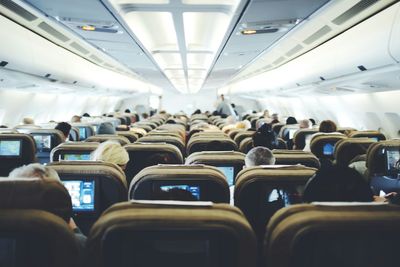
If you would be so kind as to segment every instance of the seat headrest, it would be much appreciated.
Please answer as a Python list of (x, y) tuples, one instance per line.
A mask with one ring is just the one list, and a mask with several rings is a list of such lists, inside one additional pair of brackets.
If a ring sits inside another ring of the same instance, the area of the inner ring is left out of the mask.
[(85, 141), (86, 142), (104, 142), (110, 140), (116, 141), (120, 143), (123, 146), (129, 144), (130, 144), (130, 142), (128, 138), (123, 136), (118, 135), (104, 134), (100, 134), (98, 135), (93, 135), (88, 137)]
[(336, 164), (342, 166), (348, 166), (352, 161), (356, 157), (367, 153), (367, 151), (370, 145), (376, 142), (374, 139), (366, 138), (349, 138), (343, 139), (338, 141), (335, 146), (334, 156), (336, 160)]
[(196, 152), (187, 157), (186, 160), (185, 164), (189, 165), (190, 164), (205, 164), (212, 163), (216, 164), (221, 163), (227, 163), (225, 162), (233, 163), (244, 164), (244, 162), (245, 154), (235, 151), (199, 151), (201, 152)]
[(371, 144), (369, 147), (367, 151), (366, 165), (368, 169), (369, 174), (372, 175), (377, 173), (381, 173), (385, 172), (385, 163), (386, 161), (384, 151), (387, 149), (391, 149), (391, 148), (400, 150), (400, 140), (398, 139), (394, 139), (392, 140), (381, 141)]
[(47, 211), (56, 215), (62, 218), (68, 223), (72, 213), (72, 208), (71, 199), (68, 192), (60, 182), (56, 181), (45, 181), (41, 179), (23, 178), (19, 179), (0, 178), (0, 209), (35, 209)]
[[(310, 148), (312, 153), (319, 158), (333, 158), (334, 154), (334, 147), (336, 143), (340, 140), (347, 138), (347, 136), (337, 133), (339, 134), (327, 133), (323, 133), (313, 137), (310, 144)], [(324, 151), (324, 147), (326, 144), (330, 144), (331, 146), (328, 152)]]
[(303, 151), (287, 150), (286, 149), (287, 153), (283, 152), (286, 150), (273, 150), (273, 155), (275, 156), (276, 160), (275, 164), (280, 165), (294, 165), (299, 164), (313, 168), (320, 168), (321, 166), (319, 159), (313, 154), (310, 152)]

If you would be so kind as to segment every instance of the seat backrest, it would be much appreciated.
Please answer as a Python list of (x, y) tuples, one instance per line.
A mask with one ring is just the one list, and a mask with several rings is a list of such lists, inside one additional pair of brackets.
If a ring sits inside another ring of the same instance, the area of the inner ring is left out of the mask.
[(139, 200), (181, 200), (177, 198), (182, 196), (182, 200), (195, 201), (211, 201), (217, 203), (229, 203), (230, 198), (229, 185), (223, 173), (215, 167), (203, 165), (156, 165), (144, 169), (135, 176), (130, 185), (128, 194), (130, 199)]
[(204, 203), (200, 205), (183, 204), (179, 202), (126, 202), (114, 206), (105, 212), (94, 226), (88, 239), (87, 246), (88, 256), (93, 266), (103, 267), (108, 266), (122, 267), (131, 266), (142, 266), (153, 267), (164, 266), (185, 267), (190, 266), (197, 267), (204, 266), (237, 267), (245, 266), (255, 267), (257, 258), (255, 236), (240, 210), (226, 204), (218, 204)]
[(240, 172), (237, 177), (234, 193), (234, 204), (241, 209), (252, 226), (260, 241), (264, 235), (265, 225), (276, 211), (286, 206), (302, 202), (302, 196), (305, 186), (309, 179), (315, 175), (316, 169), (299, 165), (295, 166), (278, 166), (259, 166), (247, 168)]
[(203, 151), (235, 151), (237, 150), (237, 146), (235, 142), (231, 139), (228, 137), (215, 137), (209, 136), (211, 137), (193, 137), (188, 141), (187, 148), (187, 155), (190, 155), (191, 153)]
[(336, 165), (343, 166), (349, 166), (353, 159), (361, 155), (366, 154), (368, 149), (370, 145), (376, 142), (374, 139), (368, 138), (347, 138), (338, 141), (335, 146), (334, 155)]
[(80, 141), (79, 136), (79, 129), (76, 127), (71, 127), (70, 133), (69, 134), (69, 138), (67, 138), (71, 141)]
[(78, 128), (79, 132), (79, 140), (82, 141), (86, 140), (87, 138), (96, 134), (96, 132), (91, 124), (87, 123), (73, 123), (72, 126), (76, 128)]
[(246, 137), (241, 141), (239, 145), (239, 149), (238, 150), (242, 153), (247, 154), (254, 146), (253, 142), (253, 138), (251, 137)]
[(77, 160), (91, 160), (91, 153), (99, 146), (99, 142), (68, 142), (66, 143), (61, 143), (56, 147), (52, 149), (50, 156), (50, 161), (53, 162), (64, 160), (72, 161)]
[(243, 129), (232, 128), (234, 129), (230, 129), (228, 132), (228, 136), (233, 140), (234, 140), (234, 138), (239, 132), (246, 131)]
[(376, 141), (382, 141), (386, 140), (386, 139), (385, 135), (378, 131), (370, 130), (368, 131), (352, 131), (348, 136), (352, 138), (371, 138), (375, 140)]
[(297, 124), (289, 124), (291, 125), (286, 125), (282, 126), (279, 133), (279, 137), (286, 141), (293, 139), (295, 134), (298, 129), (299, 131), (299, 125)]
[(272, 125), (272, 129), (275, 133), (277, 136), (278, 136), (282, 127), (286, 125), (287, 124), (281, 123), (276, 123)]
[(51, 267), (55, 266), (66, 267), (78, 267), (78, 249), (74, 234), (70, 229), (67, 223), (70, 219), (71, 215), (71, 201), (67, 191), (58, 181), (46, 181), (39, 179), (18, 179), (0, 178), (0, 239), (1, 253), (0, 260), (1, 266), (11, 266), (15, 267), (36, 266)]
[(148, 135), (143, 137), (142, 137), (137, 141), (144, 143), (166, 143), (171, 144), (175, 146), (179, 149), (183, 156), (185, 155), (185, 145), (183, 141), (178, 137), (174, 136), (168, 136)]
[(334, 158), (334, 148), (336, 143), (341, 140), (347, 138), (347, 136), (338, 134), (320, 134), (322, 135), (317, 135), (312, 138), (310, 145), (311, 152), (317, 157), (320, 159), (330, 159), (330, 160)]
[(248, 137), (252, 137), (255, 133), (255, 131), (251, 130), (247, 130), (245, 131), (241, 131), (237, 133), (233, 140), (234, 140), (237, 145), (239, 146), (242, 140)]
[(16, 133), (2, 133), (0, 136), (0, 176), (7, 176), (14, 169), (18, 167), (32, 163), (35, 161), (36, 148), (35, 143), (33, 139), (30, 135), (26, 134)]
[(36, 146), (36, 156), (38, 161), (43, 164), (46, 163), (50, 162), (50, 154), (51, 150), (63, 142), (64, 138), (63, 134), (61, 131), (54, 129), (38, 129), (34, 130), (30, 130), (29, 133), (33, 138), (35, 142)]
[(127, 185), (125, 176), (122, 170), (115, 165), (110, 163), (91, 161), (62, 161), (49, 164), (50, 167), (56, 170), (65, 186), (69, 191), (72, 199), (74, 219), (83, 232), (87, 234), (90, 228), (101, 214), (105, 210), (113, 204), (127, 200)]
[(96, 142), (100, 143), (111, 140), (119, 142), (122, 146), (129, 144), (130, 144), (130, 142), (128, 138), (120, 135), (98, 134), (100, 135), (94, 135), (89, 137), (84, 141), (87, 142)]
[(343, 134), (349, 134), (354, 131), (358, 131), (354, 128), (350, 127), (338, 127), (337, 130), (337, 132), (339, 132)]
[(129, 140), (130, 143), (133, 143), (137, 141), (139, 137), (134, 132), (130, 131), (116, 131), (117, 135), (125, 137)]
[(204, 151), (202, 152), (196, 152), (187, 157), (185, 163), (186, 165), (201, 164), (208, 165), (216, 167), (223, 172), (228, 182), (229, 186), (233, 185), (235, 180), (236, 175), (243, 169), (244, 163), (245, 154), (239, 152), (233, 151)]
[(400, 184), (398, 183), (398, 179), (400, 175), (400, 139), (396, 139), (392, 140), (389, 140), (377, 142), (370, 145), (367, 151), (366, 164), (367, 169), (368, 167), (367, 176), (370, 181), (370, 184), (375, 194), (379, 194), (381, 189), (382, 190), (387, 193), (400, 191)]
[(320, 131), (317, 130), (319, 129), (298, 129), (294, 134), (293, 141), (295, 146), (297, 150), (303, 150), (306, 145), (306, 143), (310, 143), (312, 135)]
[(273, 150), (273, 156), (274, 154), (276, 160), (275, 164), (278, 165), (296, 165), (298, 164), (313, 168), (319, 169), (321, 165), (319, 160), (315, 155), (310, 152), (307, 152), (299, 150)]
[(129, 155), (129, 161), (126, 167), (125, 172), (128, 185), (129, 185), (134, 176), (146, 167), (147, 167), (159, 164), (183, 164), (183, 158), (181, 153), (179, 149), (175, 146), (170, 144), (164, 143), (144, 143), (136, 142), (136, 143), (125, 146), (125, 148)]
[(400, 207), (389, 205), (363, 205), (339, 203), (335, 204), (316, 204), (295, 205), (278, 211), (268, 224), (264, 244), (264, 252), (265, 266), (286, 267), (317, 267), (324, 266), (328, 267), (343, 266), (361, 267), (368, 266), (393, 266), (398, 264), (398, 251), (397, 246), (400, 235)]

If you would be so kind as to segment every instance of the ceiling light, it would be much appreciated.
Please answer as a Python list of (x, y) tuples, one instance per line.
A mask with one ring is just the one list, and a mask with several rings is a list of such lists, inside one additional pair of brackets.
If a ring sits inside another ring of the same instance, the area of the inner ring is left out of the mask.
[(95, 31), (96, 29), (97, 28), (91, 25), (86, 25), (79, 27), (83, 30), (88, 31)]
[(242, 30), (241, 33), (243, 35), (250, 35), (258, 33), (257, 32), (257, 31), (252, 29), (248, 29), (246, 30)]

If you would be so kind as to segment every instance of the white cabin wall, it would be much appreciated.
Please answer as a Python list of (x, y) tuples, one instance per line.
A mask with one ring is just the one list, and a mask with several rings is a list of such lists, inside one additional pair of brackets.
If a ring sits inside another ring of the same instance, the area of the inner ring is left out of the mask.
[(80, 115), (86, 112), (92, 115), (101, 115), (101, 114), (113, 111), (120, 100), (120, 97), (108, 97), (71, 94), (49, 94), (9, 90), (2, 89), (0, 92), (0, 123), (12, 127), (20, 124), (24, 117), (33, 117), (36, 123), (45, 123), (51, 120), (60, 121), (69, 121), (73, 115)]
[(281, 118), (288, 116), (294, 116), (298, 119), (313, 118), (320, 122), (326, 119), (331, 119), (343, 127), (353, 127), (360, 130), (380, 130), (389, 138), (396, 138), (400, 137), (399, 133), (400, 127), (400, 107), (399, 103), (400, 95), (400, 91), (391, 91), (389, 92), (384, 92), (365, 94), (360, 94), (336, 96), (324, 96), (320, 97), (312, 96), (292, 98), (274, 97), (265, 98), (260, 100), (262, 107), (270, 110), (270, 112), (277, 112)]

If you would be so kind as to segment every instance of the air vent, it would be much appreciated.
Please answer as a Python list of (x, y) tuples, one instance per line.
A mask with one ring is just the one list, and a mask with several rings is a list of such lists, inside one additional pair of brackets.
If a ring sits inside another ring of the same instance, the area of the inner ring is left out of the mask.
[(48, 78), (52, 75), (51, 74), (47, 74), (43, 77)]
[(321, 76), (319, 77), (321, 81), (325, 81), (325, 78)]
[(302, 50), (303, 46), (299, 45), (296, 45), (295, 47), (290, 50), (286, 53), (286, 56), (290, 57), (297, 53), (301, 50)]
[(332, 21), (333, 23), (337, 25), (341, 25), (346, 22), (350, 19), (357, 15), (364, 10), (378, 2), (380, 0), (362, 0), (360, 1), (352, 7), (337, 17), (333, 20)]
[(33, 21), (37, 19), (38, 18), (23, 8), (12, 1), (8, 0), (0, 0), (0, 5), (1, 5), (28, 21)]
[(9, 62), (4, 61), (0, 61), (0, 67), (4, 67), (9, 64), (7, 63)]
[(305, 44), (309, 45), (317, 40), (323, 36), (331, 31), (331, 29), (330, 27), (325, 25), (325, 26), (320, 29), (306, 39), (304, 41)]
[(70, 39), (58, 31), (53, 28), (53, 27), (48, 24), (44, 22), (42, 22), (37, 26), (43, 30), (54, 37), (63, 42), (69, 41)]
[(336, 91), (345, 92), (352, 93), (356, 91), (351, 89), (340, 87), (336, 87), (335, 89)]
[(273, 62), (273, 65), (278, 65), (284, 61), (286, 59), (283, 57), (281, 57), (279, 58)]
[(86, 55), (90, 52), (89, 51), (82, 47), (82, 46), (75, 42), (73, 42), (69, 45), (81, 53), (85, 55)]
[(366, 71), (367, 69), (365, 66), (361, 65), (356, 67), (361, 71)]
[(103, 63), (103, 61), (98, 57), (94, 55), (91, 55), (90, 57), (91, 59), (99, 64)]

